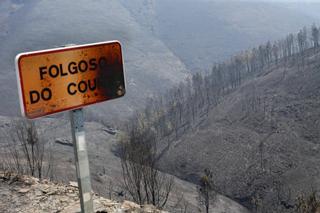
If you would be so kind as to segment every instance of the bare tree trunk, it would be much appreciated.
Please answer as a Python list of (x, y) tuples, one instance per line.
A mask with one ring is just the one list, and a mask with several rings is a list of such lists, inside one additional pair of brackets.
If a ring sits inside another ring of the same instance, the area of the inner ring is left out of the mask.
[(172, 179), (160, 173), (156, 168), (157, 153), (156, 136), (154, 131), (148, 128), (142, 128), (136, 125), (129, 132), (129, 137), (122, 137), (119, 146), (119, 151), (121, 159), (122, 172), (123, 176), (124, 188), (130, 195), (132, 199), (140, 204), (147, 202), (161, 208), (166, 204), (172, 188), (173, 183)]

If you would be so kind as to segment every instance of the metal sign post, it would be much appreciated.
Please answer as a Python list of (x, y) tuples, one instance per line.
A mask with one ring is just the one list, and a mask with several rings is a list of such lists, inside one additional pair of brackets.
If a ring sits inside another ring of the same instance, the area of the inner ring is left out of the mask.
[(93, 213), (93, 202), (91, 192), (90, 174), (89, 167), (88, 155), (85, 138), (84, 125), (84, 118), (82, 109), (71, 110), (70, 113), (71, 129), (72, 133), (73, 141), (75, 156), (75, 160), (77, 175), (78, 186), (79, 190), (79, 194), (81, 206), (81, 213)]

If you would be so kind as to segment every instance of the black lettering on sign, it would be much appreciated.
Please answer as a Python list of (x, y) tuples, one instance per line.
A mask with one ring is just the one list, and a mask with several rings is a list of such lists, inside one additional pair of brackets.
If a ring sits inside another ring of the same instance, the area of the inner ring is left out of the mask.
[(46, 71), (47, 67), (45, 66), (43, 67), (39, 67), (40, 77), (41, 80), (45, 79), (43, 77), (43, 75), (47, 73)]
[(53, 64), (48, 67), (46, 66), (39, 67), (40, 80), (41, 79), (42, 80), (48, 75), (52, 78), (67, 76), (69, 73), (72, 74), (76, 74), (80, 72), (84, 73), (85, 72), (89, 70), (95, 70), (99, 67), (102, 70), (106, 69), (107, 65), (107, 60), (105, 57), (101, 57), (98, 61), (96, 58), (92, 58), (88, 61), (84, 60), (79, 61), (78, 63), (73, 61), (69, 62), (67, 66), (67, 69), (63, 69), (65, 68), (62, 64), (55, 65), (57, 64)]
[(30, 103), (33, 104), (37, 103), (38, 102), (42, 99), (42, 100), (47, 101), (51, 99), (52, 97), (52, 93), (50, 89), (49, 88), (45, 88), (39, 93), (38, 91), (34, 90), (30, 91), (29, 93)]
[(77, 90), (75, 89), (70, 88), (72, 87), (76, 87), (76, 84), (72, 82), (72, 83), (69, 84), (67, 88), (68, 93), (71, 95), (75, 95), (77, 92)]
[(34, 90), (29, 92), (30, 98), (31, 105), (32, 104), (36, 103), (40, 100), (40, 96), (39, 92), (38, 92)]
[(68, 70), (70, 74), (74, 74), (78, 73), (78, 71), (77, 64), (74, 62), (70, 62), (68, 66)]
[(63, 69), (63, 68), (62, 64), (58, 65), (60, 66), (61, 76), (65, 76), (69, 74), (66, 72), (64, 74)]
[(50, 100), (52, 96), (52, 93), (50, 89), (48, 88), (44, 88), (41, 93), (41, 98), (46, 101)]
[(52, 78), (56, 78), (59, 74), (59, 67), (56, 65), (51, 65), (49, 68), (49, 74)]
[(97, 82), (96, 78), (92, 80), (88, 80), (88, 86), (91, 91), (94, 91), (97, 87)]
[(78, 84), (73, 82), (68, 84), (67, 89), (68, 94), (73, 95), (74, 95), (78, 92), (82, 93), (86, 93), (89, 89), (89, 91), (93, 91), (97, 89), (98, 87), (97, 83), (97, 79), (95, 78), (96, 79), (87, 80), (83, 80), (78, 83)]
[(81, 60), (78, 65), (78, 68), (80, 72), (86, 72), (88, 68), (88, 65), (86, 61), (85, 60)]
[(89, 60), (90, 68), (90, 70), (95, 70), (97, 67), (96, 59), (94, 58), (93, 58)]
[(85, 93), (87, 90), (87, 85), (85, 81), (80, 81), (78, 85), (78, 89), (81, 93)]

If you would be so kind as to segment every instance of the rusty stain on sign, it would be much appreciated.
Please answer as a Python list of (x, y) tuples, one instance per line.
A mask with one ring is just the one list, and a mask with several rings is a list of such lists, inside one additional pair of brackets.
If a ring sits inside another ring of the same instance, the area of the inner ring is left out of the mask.
[(16, 67), (22, 114), (29, 118), (35, 118), (59, 112), (83, 107), (84, 106), (121, 97), (125, 94), (125, 82), (121, 46), (118, 41), (111, 41), (86, 45), (82, 45), (20, 54), (16, 56)]

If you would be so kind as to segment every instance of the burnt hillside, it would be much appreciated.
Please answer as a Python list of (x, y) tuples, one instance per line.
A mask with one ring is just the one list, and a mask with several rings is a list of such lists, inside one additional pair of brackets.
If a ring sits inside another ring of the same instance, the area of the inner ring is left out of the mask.
[[(313, 188), (318, 190), (320, 185), (318, 177), (320, 171), (319, 160), (319, 134), (320, 94), (319, 90), (320, 80), (320, 54), (313, 49), (309, 49), (302, 54), (296, 55), (265, 68), (232, 92), (222, 97), (219, 102), (200, 123), (197, 127), (193, 128), (178, 139), (173, 141), (162, 157), (162, 169), (179, 177), (196, 183), (204, 168), (209, 168), (214, 172), (217, 188), (220, 192), (241, 202), (252, 208), (256, 206), (250, 201), (257, 196), (262, 200), (262, 205), (266, 207), (284, 208), (292, 205), (298, 193), (305, 192)], [(305, 62), (302, 66), (302, 57)]]
[(237, 55), (222, 63), (214, 65), (211, 72), (205, 75), (199, 74), (194, 74), (191, 79), (170, 90), (167, 94), (148, 101), (145, 110), (138, 113), (131, 120), (128, 125), (129, 129), (142, 134), (149, 131), (155, 132), (160, 150), (158, 154), (159, 166), (161, 170), (197, 184), (203, 172), (207, 168), (213, 171), (217, 191), (238, 201), (252, 209), (271, 208), (279, 212), (292, 211), (297, 197), (300, 193), (309, 193), (311, 189), (316, 190), (319, 184), (316, 178), (318, 174), (319, 124), (318, 116), (319, 112), (320, 98), (318, 87), (320, 79), (319, 68), (319, 29), (314, 25), (309, 29), (303, 28), (296, 34), (290, 34), (281, 40), (266, 43)]

